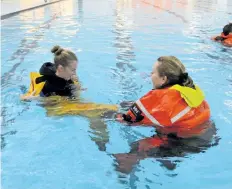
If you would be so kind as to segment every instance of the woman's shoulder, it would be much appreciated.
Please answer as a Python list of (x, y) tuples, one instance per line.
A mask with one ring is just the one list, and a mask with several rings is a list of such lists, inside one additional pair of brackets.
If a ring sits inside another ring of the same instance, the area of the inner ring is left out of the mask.
[(178, 94), (176, 90), (171, 90), (171, 88), (165, 88), (163, 89), (154, 89), (148, 92), (147, 94), (157, 96), (161, 96), (161, 97), (165, 95), (176, 94)]
[(50, 62), (47, 62), (43, 63), (43, 64), (40, 69), (39, 72), (41, 75), (54, 75), (56, 71), (55, 64), (54, 64)]
[(159, 101), (160, 102), (164, 100), (164, 101), (170, 99), (168, 98), (172, 98), (180, 96), (178, 92), (176, 90), (172, 90), (165, 88), (167, 89), (155, 89), (151, 90), (142, 97), (141, 99), (148, 99), (154, 102), (157, 101), (155, 102)]

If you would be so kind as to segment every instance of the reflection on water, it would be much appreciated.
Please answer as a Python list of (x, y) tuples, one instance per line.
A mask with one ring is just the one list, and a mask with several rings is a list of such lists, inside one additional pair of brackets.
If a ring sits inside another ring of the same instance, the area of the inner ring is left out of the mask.
[(124, 13), (124, 9), (128, 9), (128, 4), (126, 0), (124, 5), (124, 2), (119, 0), (116, 5), (115, 14), (115, 19), (114, 30), (111, 31), (115, 34), (115, 38), (113, 46), (115, 47), (117, 51), (116, 56), (116, 68), (112, 68), (112, 72), (116, 78), (114, 78), (119, 80), (119, 83), (122, 88), (123, 98), (126, 99), (129, 97), (127, 96), (132, 94), (130, 93), (136, 93), (137, 89), (139, 88), (131, 75), (133, 75), (136, 71), (136, 69), (133, 64), (135, 63), (136, 59), (135, 52), (134, 54), (134, 49), (131, 37), (133, 26), (133, 20), (130, 19), (132, 19), (133, 11), (131, 11), (127, 14)]
[[(47, 29), (48, 31), (50, 27), (52, 22), (56, 19), (57, 19), (57, 15), (56, 14), (52, 16), (52, 18), (38, 26), (38, 27), (31, 29), (31, 30), (27, 32), (34, 37), (26, 37), (22, 39), (18, 48), (15, 52), (13, 52), (9, 59), (5, 62), (1, 62), (4, 64), (14, 63), (12, 67), (8, 72), (4, 73), (1, 77), (2, 96), (3, 102), (4, 102), (1, 110), (2, 120), (2, 126), (6, 126), (10, 124), (14, 123), (15, 120), (17, 116), (19, 116), (23, 113), (28, 110), (29, 106), (27, 105), (15, 115), (12, 115), (12, 111), (14, 107), (15, 106), (16, 106), (14, 102), (12, 102), (12, 98), (11, 95), (7, 95), (8, 87), (12, 84), (11, 77), (13, 77), (15, 73), (15, 72), (20, 65), (23, 64), (26, 57), (32, 50), (38, 48), (38, 43), (44, 38), (44, 34)], [(17, 78), (17, 83), (15, 84), (20, 84), (19, 82), (23, 79), (20, 77)], [(3, 142), (4, 140), (4, 136), (6, 135), (1, 135)], [(21, 89), (24, 86), (20, 86)], [(1, 147), (5, 147), (5, 143), (4, 145)], [(8, 34), (4, 34), (2, 35), (6, 35)], [(21, 73), (23, 73), (23, 69)]]

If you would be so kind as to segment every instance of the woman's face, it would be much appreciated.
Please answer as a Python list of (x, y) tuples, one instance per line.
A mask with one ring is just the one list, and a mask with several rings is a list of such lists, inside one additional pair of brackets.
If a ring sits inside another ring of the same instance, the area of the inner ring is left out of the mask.
[(76, 75), (77, 65), (78, 64), (77, 61), (72, 61), (67, 65), (69, 66), (64, 67), (60, 65), (59, 64), (58, 70), (59, 74), (58, 72), (59, 77), (61, 77), (66, 80), (70, 80), (73, 75)]
[(158, 62), (156, 62), (153, 67), (151, 75), (151, 79), (153, 84), (153, 88), (155, 89), (159, 88), (164, 85), (167, 81), (167, 77), (165, 76), (160, 76), (159, 72), (158, 71), (158, 67), (160, 63)]

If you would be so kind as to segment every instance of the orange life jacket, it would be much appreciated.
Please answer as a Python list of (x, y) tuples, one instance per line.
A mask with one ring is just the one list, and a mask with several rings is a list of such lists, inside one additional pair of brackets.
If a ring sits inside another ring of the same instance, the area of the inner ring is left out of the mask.
[(207, 129), (207, 125), (203, 124), (210, 119), (210, 110), (209, 106), (204, 99), (197, 107), (191, 107), (187, 104), (185, 99), (181, 96), (180, 92), (174, 89), (168, 88), (170, 89), (159, 89), (153, 90), (149, 92), (144, 96), (138, 100), (136, 102), (129, 110), (126, 115), (130, 116), (132, 121), (140, 119), (142, 121), (138, 122), (145, 125), (152, 125), (156, 126), (158, 132), (165, 134), (173, 133), (180, 137), (184, 138), (189, 137), (196, 136), (201, 134)]
[[(227, 35), (227, 36), (223, 34), (225, 33), (220, 33), (222, 34), (218, 37), (224, 38), (222, 39), (224, 40), (220, 41), (223, 45), (230, 47), (232, 47), (232, 34)], [(216, 38), (216, 37), (211, 38), (216, 41), (217, 41)]]
[(222, 40), (224, 41), (222, 43), (226, 46), (232, 47), (232, 34), (230, 34), (226, 36), (222, 33), (221, 36), (222, 37), (226, 40)]

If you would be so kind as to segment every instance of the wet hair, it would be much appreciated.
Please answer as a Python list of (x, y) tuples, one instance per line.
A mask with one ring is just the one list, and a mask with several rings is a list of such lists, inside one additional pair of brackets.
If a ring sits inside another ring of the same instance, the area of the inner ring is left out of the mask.
[(173, 56), (162, 56), (158, 58), (158, 60), (159, 64), (157, 68), (160, 76), (166, 76), (168, 81), (167, 82), (167, 83), (163, 85), (167, 86), (177, 84), (195, 89), (195, 87), (193, 81), (186, 71), (185, 68), (185, 67), (181, 62), (180, 60)]
[(226, 36), (230, 34), (231, 32), (232, 34), (232, 23), (228, 23), (230, 24), (225, 25), (223, 29), (223, 34)]
[(71, 51), (66, 49), (61, 48), (61, 47), (57, 45), (55, 46), (51, 49), (51, 51), (54, 55), (54, 63), (56, 68), (58, 68), (59, 64), (60, 65), (64, 67), (67, 67), (70, 63), (72, 61), (78, 61), (78, 59), (76, 55)]

